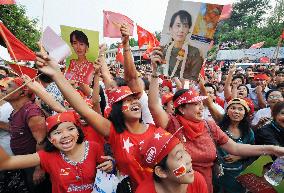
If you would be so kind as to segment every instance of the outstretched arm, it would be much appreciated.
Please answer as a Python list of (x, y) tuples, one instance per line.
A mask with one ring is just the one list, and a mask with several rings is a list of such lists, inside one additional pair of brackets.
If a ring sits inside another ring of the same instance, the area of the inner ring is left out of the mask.
[(34, 167), (39, 165), (40, 163), (40, 158), (38, 154), (38, 153), (24, 155), (10, 156), (6, 153), (4, 149), (0, 146), (0, 171), (3, 170), (10, 170), (17, 169)]
[(140, 93), (142, 94), (143, 88), (142, 90), (142, 86), (139, 80), (138, 73), (137, 73), (135, 65), (133, 59), (129, 43), (129, 35), (130, 37), (129, 27), (125, 24), (123, 24), (120, 29), (121, 31), (122, 37), (122, 41), (124, 52), (123, 50), (124, 61), (123, 65), (124, 69), (124, 78), (127, 84), (133, 92)]
[(32, 82), (31, 82), (29, 77), (27, 75), (23, 75), (22, 78), (26, 81), (24, 82), (29, 82), (27, 85), (28, 88), (34, 93), (46, 104), (52, 109), (56, 112), (59, 113), (65, 112), (66, 110), (60, 103), (56, 101), (52, 95), (46, 91), (42, 85), (36, 81)]
[(234, 63), (232, 66), (230, 66), (229, 72), (227, 77), (225, 81), (224, 89), (224, 93), (225, 99), (227, 99), (231, 97), (232, 97), (231, 84), (232, 82), (234, 72), (235, 74), (236, 67)]
[(152, 77), (150, 83), (148, 97), (149, 95), (148, 101), (148, 105), (154, 121), (157, 127), (161, 127), (165, 129), (167, 127), (169, 120), (168, 114), (166, 112), (162, 107), (161, 103), (159, 101), (159, 88), (157, 72), (157, 63), (161, 63), (162, 59), (161, 58), (162, 53), (160, 49), (159, 48), (155, 48), (152, 54), (151, 63), (153, 68)]
[(84, 117), (87, 122), (96, 130), (102, 135), (105, 136), (109, 136), (111, 122), (103, 117), (103, 116), (99, 114), (89, 107), (83, 99), (79, 94), (70, 84), (63, 75), (58, 68), (58, 64), (53, 60), (52, 60), (48, 57), (43, 55), (43, 54), (38, 53), (37, 56), (36, 63), (39, 69), (39, 70), (53, 78), (53, 79), (62, 93), (66, 99), (74, 109), (76, 111), (83, 117)]

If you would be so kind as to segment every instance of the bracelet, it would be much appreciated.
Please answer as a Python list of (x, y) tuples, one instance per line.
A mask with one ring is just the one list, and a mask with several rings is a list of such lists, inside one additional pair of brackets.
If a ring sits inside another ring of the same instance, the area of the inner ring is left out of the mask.
[(156, 74), (152, 74), (151, 77), (154, 78), (159, 78), (159, 75)]

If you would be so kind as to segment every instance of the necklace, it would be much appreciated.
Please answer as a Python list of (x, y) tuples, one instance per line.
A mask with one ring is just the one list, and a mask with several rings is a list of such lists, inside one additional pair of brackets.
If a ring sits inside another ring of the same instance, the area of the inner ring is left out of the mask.
[(233, 140), (238, 143), (243, 143), (242, 137), (236, 138), (238, 137), (233, 136), (233, 134), (228, 130), (226, 130), (225, 133)]
[(189, 43), (186, 41), (185, 41), (180, 51), (178, 52), (178, 56), (176, 58), (177, 60), (173, 70), (170, 76), (169, 75), (169, 68), (170, 64), (169, 64), (172, 51), (172, 50), (174, 46), (174, 42), (171, 43), (166, 52), (166, 56), (165, 57), (166, 63), (164, 69), (163, 74), (170, 77), (171, 78), (173, 78), (177, 70), (177, 69), (181, 62), (183, 63), (181, 65), (180, 78), (183, 78), (184, 71), (185, 69), (185, 65), (188, 53), (188, 47)]
[(63, 160), (69, 164), (73, 165), (74, 167), (75, 165), (76, 175), (75, 173), (76, 177), (75, 175), (76, 180), (81, 180), (82, 173), (82, 169), (81, 165), (86, 159), (88, 155), (89, 149), (89, 142), (87, 141), (85, 141), (84, 154), (83, 158), (78, 162), (71, 160), (61, 151), (60, 150), (60, 154)]

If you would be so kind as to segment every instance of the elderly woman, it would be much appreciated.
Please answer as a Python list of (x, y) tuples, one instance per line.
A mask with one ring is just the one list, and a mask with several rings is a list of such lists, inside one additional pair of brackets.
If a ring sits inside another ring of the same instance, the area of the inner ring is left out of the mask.
[(201, 173), (205, 178), (208, 188), (209, 193), (213, 193), (212, 178), (212, 167), (216, 157), (216, 145), (219, 146), (231, 155), (236, 155), (245, 157), (250, 156), (255, 156), (265, 154), (284, 155), (284, 148), (275, 146), (253, 145), (237, 143), (231, 139), (212, 121), (205, 121), (202, 117), (204, 107), (202, 101), (208, 97), (203, 96), (199, 96), (197, 92), (193, 89), (183, 89), (176, 92), (173, 98), (175, 110), (175, 115), (170, 115), (165, 112), (161, 105), (159, 105), (157, 70), (157, 64), (162, 62), (161, 61), (162, 52), (157, 47), (152, 54), (151, 62), (153, 67), (152, 79), (150, 84), (149, 97), (149, 107), (156, 126), (166, 129), (170, 132), (173, 133), (181, 127), (183, 128), (176, 134), (180, 140), (184, 145), (186, 149), (190, 154), (192, 158), (193, 169)]

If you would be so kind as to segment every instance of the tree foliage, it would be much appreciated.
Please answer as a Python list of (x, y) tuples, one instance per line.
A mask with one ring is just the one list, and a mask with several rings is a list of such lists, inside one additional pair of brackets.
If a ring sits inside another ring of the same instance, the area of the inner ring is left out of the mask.
[(0, 5), (0, 19), (9, 30), (21, 41), (31, 49), (35, 51), (35, 50), (39, 49), (37, 47), (37, 43), (40, 37), (40, 33), (38, 29), (37, 28), (38, 23), (38, 19), (31, 19), (27, 17), (25, 7), (24, 7), (20, 5)]
[(233, 11), (230, 19), (223, 21), (219, 22), (215, 35), (214, 40), (219, 44), (226, 42), (231, 42), (231, 45), (229, 49), (240, 49), (249, 48), (253, 44), (258, 42), (265, 41), (264, 47), (273, 47), (277, 46), (278, 39), (284, 27), (284, 0), (276, 0), (276, 5), (273, 12), (274, 13), (270, 13), (272, 7), (269, 0), (241, 0), (233, 5)]

